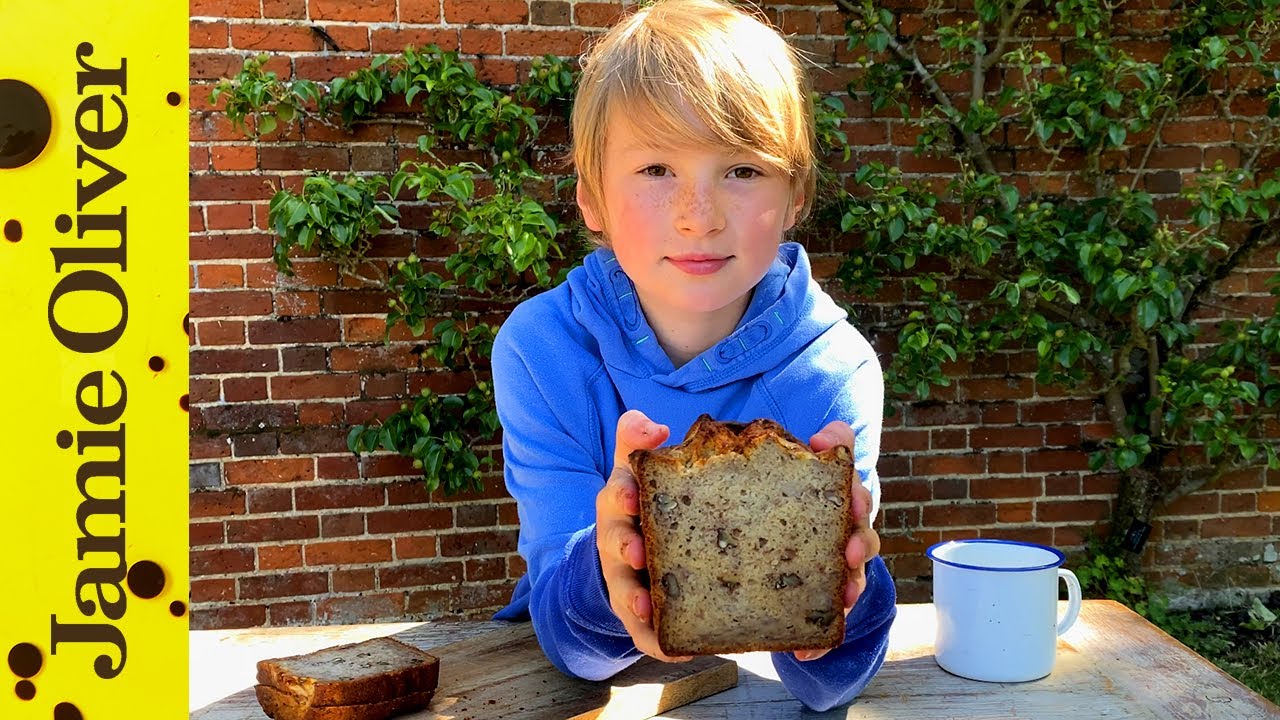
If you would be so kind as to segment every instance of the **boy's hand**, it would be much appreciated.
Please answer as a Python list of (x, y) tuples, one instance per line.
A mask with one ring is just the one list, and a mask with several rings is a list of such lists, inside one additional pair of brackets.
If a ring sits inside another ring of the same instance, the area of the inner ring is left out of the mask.
[[(849, 569), (849, 574), (844, 593), (845, 612), (846, 616), (866, 587), (865, 564), (879, 553), (880, 545), (878, 534), (871, 526), (869, 516), (871, 505), (871, 493), (860, 483), (855, 481), (853, 489), (853, 508), (855, 529), (845, 549), (845, 559)], [(810, 446), (816, 453), (840, 445), (846, 445), (852, 453), (854, 446), (854, 433), (848, 424), (842, 421), (833, 421), (810, 439)], [(801, 661), (814, 660), (826, 654), (830, 650), (808, 650), (795, 652), (796, 658)]]
[(637, 528), (639, 509), (639, 490), (628, 459), (631, 452), (638, 449), (655, 449), (669, 437), (669, 428), (655, 423), (638, 410), (629, 410), (618, 419), (614, 468), (607, 483), (597, 496), (596, 507), (597, 549), (612, 609), (621, 620), (639, 650), (645, 654), (666, 662), (682, 662), (690, 658), (666, 656), (659, 647), (656, 634), (651, 624), (651, 603), (649, 591), (641, 583), (639, 571), (647, 567), (643, 539)]

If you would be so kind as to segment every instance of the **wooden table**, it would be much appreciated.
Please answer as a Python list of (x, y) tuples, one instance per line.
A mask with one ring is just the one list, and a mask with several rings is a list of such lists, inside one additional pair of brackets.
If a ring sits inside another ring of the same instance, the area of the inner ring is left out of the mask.
[[(1049, 677), (1029, 683), (985, 684), (953, 676), (940, 669), (933, 658), (935, 616), (930, 604), (901, 605), (892, 631), (889, 657), (881, 671), (853, 704), (821, 714), (806, 711), (781, 687), (766, 653), (731, 655), (739, 665), (739, 686), (665, 713), (659, 717), (683, 720), (785, 720), (789, 718), (909, 718), (916, 720), (992, 718), (1140, 718), (1146, 720), (1195, 719), (1280, 720), (1280, 708), (1253, 692), (1122, 605), (1110, 601), (1086, 600), (1077, 624), (1060, 639), (1055, 669)], [(424, 649), (481, 634), (506, 625), (492, 622), (434, 622), (191, 632), (191, 705), (193, 720), (260, 720), (265, 717), (253, 702), (254, 664), (258, 659), (307, 652), (326, 646), (393, 634)]]

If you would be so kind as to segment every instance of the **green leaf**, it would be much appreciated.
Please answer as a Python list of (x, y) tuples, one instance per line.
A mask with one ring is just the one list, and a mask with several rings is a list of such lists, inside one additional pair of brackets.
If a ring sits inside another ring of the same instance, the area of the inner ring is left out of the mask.
[(905, 230), (905, 220), (900, 216), (896, 216), (890, 221), (888, 229), (889, 238), (892, 242), (898, 240), (903, 234)]
[(1114, 455), (1114, 460), (1118, 469), (1122, 471), (1130, 470), (1139, 464), (1139, 457), (1135, 451), (1125, 448), (1117, 451)]
[(1109, 138), (1113, 146), (1120, 147), (1124, 144), (1127, 134), (1125, 128), (1119, 124), (1112, 124), (1108, 130)]
[(1116, 279), (1115, 282), (1116, 291), (1118, 299), (1122, 301), (1128, 298), (1136, 288), (1138, 282), (1138, 278), (1118, 270), (1115, 274)]
[(1015, 210), (1018, 204), (1020, 196), (1016, 187), (1009, 185), (1004, 185), (999, 191), (1004, 202), (1006, 209), (1011, 212)]
[(1152, 298), (1145, 298), (1139, 302), (1138, 309), (1138, 319), (1142, 330), (1147, 331), (1151, 329), (1160, 319), (1160, 308), (1158, 303)]
[(307, 204), (299, 201), (294, 204), (293, 209), (285, 223), (289, 227), (297, 225), (308, 215), (310, 208)]

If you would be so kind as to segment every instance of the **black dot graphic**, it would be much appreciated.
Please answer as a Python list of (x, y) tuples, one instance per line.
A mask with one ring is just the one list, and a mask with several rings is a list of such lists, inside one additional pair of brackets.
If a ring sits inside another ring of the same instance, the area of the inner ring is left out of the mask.
[(36, 693), (36, 688), (34, 684), (27, 680), (21, 680), (15, 687), (15, 692), (18, 698), (25, 701), (33, 699)]
[(169, 92), (166, 97), (168, 104), (172, 106), (178, 106), (181, 101), (181, 97), (179, 93), (175, 92)]
[(164, 359), (158, 356), (153, 356), (149, 359), (148, 364), (149, 368), (154, 372), (158, 372), (164, 369), (165, 365)]
[(175, 617), (182, 617), (186, 611), (186, 605), (181, 601), (175, 601), (171, 602), (169, 608), (170, 613)]
[(80, 711), (74, 704), (63, 702), (55, 706), (54, 711), (54, 720), (84, 720)]
[(23, 678), (30, 678), (35, 676), (43, 666), (43, 657), (39, 648), (31, 643), (20, 643), (13, 646), (8, 653), (8, 665), (11, 671), (16, 675)]
[(133, 564), (127, 573), (127, 583), (130, 590), (137, 596), (144, 599), (150, 599), (159, 595), (164, 588), (165, 580), (165, 574), (161, 567), (153, 561), (144, 560)]
[(12, 169), (21, 167), (35, 160), (48, 144), (52, 129), (51, 116), (48, 104), (37, 89), (26, 83), (15, 79), (0, 79), (0, 169)]
[(72, 433), (66, 430), (61, 430), (56, 437), (56, 441), (59, 447), (63, 449), (69, 449), (73, 441), (73, 437)]
[(190, 318), (189, 314), (184, 315), (183, 321), (183, 328), (184, 334), (190, 335)]
[(55, 229), (61, 233), (66, 233), (70, 231), (73, 225), (71, 217), (65, 214), (60, 214), (55, 219)]
[(12, 242), (17, 242), (21, 240), (23, 232), (21, 223), (15, 219), (10, 219), (4, 224), (3, 232), (6, 239)]
[(179, 405), (183, 411), (189, 411), (189, 396), (184, 394), (179, 400)]

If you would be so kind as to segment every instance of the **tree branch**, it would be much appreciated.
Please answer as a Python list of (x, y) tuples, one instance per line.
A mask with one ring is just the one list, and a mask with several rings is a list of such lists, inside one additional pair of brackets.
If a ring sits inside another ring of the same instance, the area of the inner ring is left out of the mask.
[(1227, 255), (1211, 266), (1202, 278), (1197, 282), (1189, 295), (1189, 299), (1180, 318), (1184, 322), (1191, 316), (1192, 312), (1206, 303), (1205, 297), (1214, 285), (1227, 277), (1239, 264), (1247, 254), (1258, 248), (1274, 243), (1280, 235), (1280, 221), (1273, 220), (1270, 222), (1257, 225), (1252, 228), (1244, 241), (1229, 251)]
[(1127, 415), (1127, 409), (1120, 386), (1114, 382), (1107, 390), (1104, 396), (1105, 407), (1109, 418), (1118, 434), (1126, 438), (1132, 435), (1126, 423)]
[(984, 26), (979, 24), (975, 38), (978, 44), (974, 47), (974, 57), (972, 65), (971, 104), (976, 104), (978, 100), (983, 98), (985, 94), (985, 74), (987, 67), (986, 61), (987, 55), (983, 52), (985, 32)]
[[(1264, 462), (1255, 460), (1243, 463), (1223, 462), (1197, 472), (1181, 472), (1182, 480), (1162, 491), (1158, 504), (1163, 505), (1195, 492), (1203, 488), (1216, 484), (1223, 476), (1229, 472), (1256, 466), (1265, 466)], [(1265, 458), (1265, 454), (1260, 453), (1259, 457)]]
[[(965, 132), (954, 119), (959, 114), (948, 95), (941, 89), (932, 73), (925, 67), (916, 54), (904, 46), (889, 28), (885, 28), (889, 47), (897, 57), (911, 66), (914, 74), (921, 80), (929, 94), (943, 110), (953, 128), (962, 138), (970, 156), (985, 174), (996, 174), (995, 167), (980, 137), (974, 133)], [(835, 0), (838, 6), (848, 12), (861, 15), (861, 9), (853, 5), (852, 0)]]
[[(1147, 351), (1147, 365), (1148, 397), (1152, 399), (1161, 398), (1158, 376), (1161, 365), (1159, 354), (1159, 339), (1153, 335), (1148, 338)], [(1163, 421), (1162, 410), (1163, 400), (1154, 404), (1148, 415), (1149, 434), (1151, 438), (1161, 438), (1163, 430)]]
[(987, 56), (986, 61), (998, 60), (1002, 55), (1004, 48), (1012, 38), (1012, 29), (1028, 4), (1030, 0), (1017, 0), (1009, 14), (1003, 18), (996, 46)]
[(1135, 190), (1138, 182), (1146, 168), (1151, 154), (1154, 148), (1159, 141), (1160, 135), (1171, 114), (1176, 107), (1176, 101), (1165, 108), (1164, 114), (1158, 122), (1154, 130), (1152, 138), (1145, 150), (1141, 160), (1134, 170), (1133, 176), (1130, 186), (1130, 191)]

